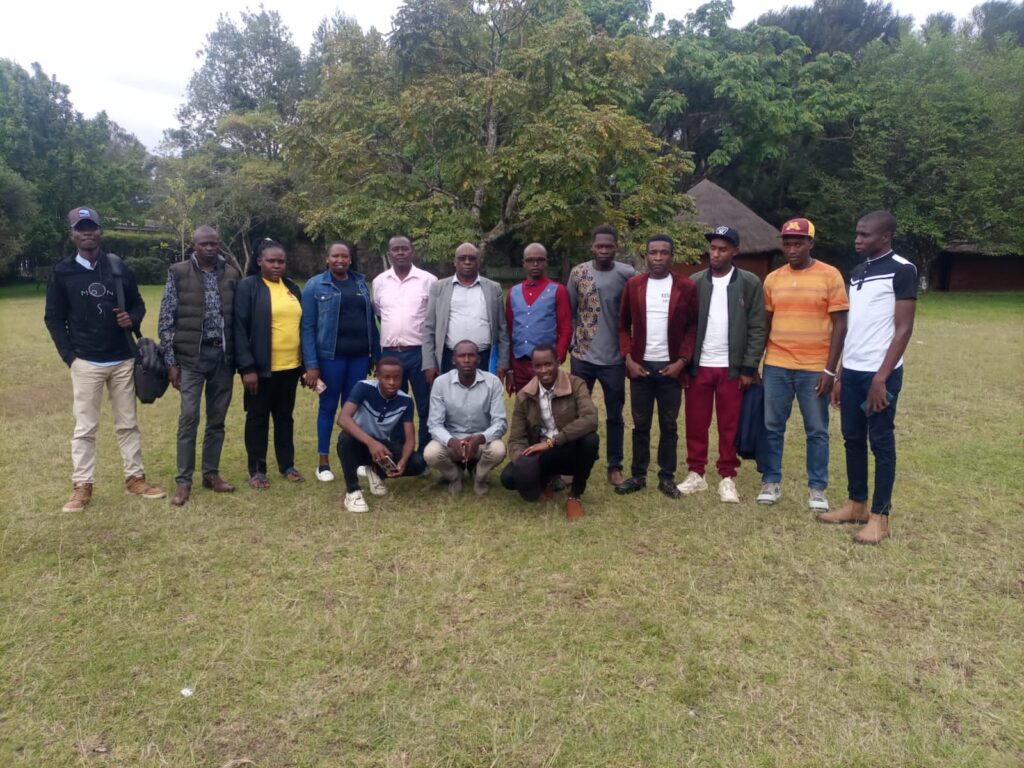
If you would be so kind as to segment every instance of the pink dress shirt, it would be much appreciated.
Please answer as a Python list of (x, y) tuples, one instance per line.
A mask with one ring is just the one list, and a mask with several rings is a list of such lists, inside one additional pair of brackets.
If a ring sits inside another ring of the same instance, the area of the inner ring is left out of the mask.
[(430, 286), (437, 280), (434, 275), (413, 265), (404, 281), (399, 278), (392, 267), (376, 277), (372, 282), (374, 310), (380, 320), (381, 347), (406, 347), (422, 345), (422, 335)]

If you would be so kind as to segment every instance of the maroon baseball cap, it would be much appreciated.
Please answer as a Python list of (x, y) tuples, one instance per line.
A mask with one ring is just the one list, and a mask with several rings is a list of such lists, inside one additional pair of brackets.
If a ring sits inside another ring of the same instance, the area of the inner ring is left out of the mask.
[(93, 209), (89, 207), (81, 206), (72, 209), (68, 214), (68, 220), (69, 226), (73, 228), (82, 221), (88, 221), (93, 223), (97, 226), (101, 226), (99, 214)]
[(815, 229), (814, 225), (809, 219), (803, 218), (795, 218), (787, 221), (781, 228), (780, 233), (782, 237), (789, 237), (794, 236), (814, 239), (815, 235)]

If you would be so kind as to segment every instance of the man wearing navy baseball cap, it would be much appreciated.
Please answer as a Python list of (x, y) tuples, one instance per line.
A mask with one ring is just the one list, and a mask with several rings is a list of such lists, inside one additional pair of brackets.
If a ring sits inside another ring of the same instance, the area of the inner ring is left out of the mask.
[(705, 235), (709, 245), (709, 268), (692, 275), (698, 293), (697, 342), (690, 367), (691, 379), (685, 394), (685, 408), (688, 476), (677, 488), (685, 496), (709, 489), (703, 474), (708, 460), (709, 432), (713, 410), (716, 416), (719, 436), (719, 457), (716, 465), (720, 478), (718, 490), (721, 503), (736, 503), (740, 501), (734, 478), (740, 465), (735, 443), (744, 391), (755, 381), (765, 339), (764, 298), (761, 283), (755, 275), (734, 266), (733, 261), (739, 252), (740, 233), (730, 226), (719, 226)]
[(140, 324), (145, 314), (145, 306), (132, 271), (123, 265), (121, 278), (125, 306), (119, 301), (111, 254), (104, 255), (101, 249), (102, 230), (98, 213), (92, 207), (80, 206), (70, 210), (67, 218), (76, 253), (53, 265), (48, 283), (44, 321), (59, 354), (71, 371), (75, 425), (71, 442), (73, 494), (63, 508), (65, 512), (81, 511), (91, 502), (96, 456), (96, 441), (104, 387), (108, 389), (116, 434), (122, 457), (127, 493), (149, 499), (164, 498), (164, 491), (146, 482), (142, 461), (141, 438), (137, 417), (134, 381), (134, 361), (128, 334)]

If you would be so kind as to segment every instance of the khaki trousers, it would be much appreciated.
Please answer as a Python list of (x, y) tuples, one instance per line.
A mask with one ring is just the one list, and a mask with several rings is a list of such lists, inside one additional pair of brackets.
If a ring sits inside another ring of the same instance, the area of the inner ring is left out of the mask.
[[(449, 448), (436, 440), (430, 440), (424, 451), (424, 458), (428, 466), (439, 470), (445, 479), (451, 481), (457, 478), (462, 467), (451, 459)], [(476, 455), (470, 460), (477, 461), (475, 473), (476, 479), (483, 480), (492, 469), (503, 461), (506, 455), (506, 446), (499, 438), (476, 448)]]
[(96, 435), (99, 424), (104, 386), (108, 389), (116, 435), (122, 457), (125, 478), (144, 474), (141, 445), (141, 433), (138, 426), (135, 391), (133, 378), (134, 360), (129, 360), (110, 366), (101, 366), (76, 358), (71, 366), (75, 427), (71, 443), (73, 469), (72, 480), (74, 484), (94, 482), (96, 455)]

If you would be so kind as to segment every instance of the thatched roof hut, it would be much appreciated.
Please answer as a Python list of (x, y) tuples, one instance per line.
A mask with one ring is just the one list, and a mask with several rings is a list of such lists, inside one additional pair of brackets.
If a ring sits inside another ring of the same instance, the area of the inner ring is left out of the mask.
[[(680, 214), (680, 220), (697, 222), (710, 230), (718, 226), (731, 226), (740, 233), (740, 253), (735, 262), (737, 266), (757, 274), (763, 280), (771, 270), (775, 259), (781, 255), (781, 242), (777, 228), (772, 225), (715, 183), (704, 179), (686, 192), (694, 200), (695, 213)], [(699, 265), (684, 265), (679, 268), (682, 273), (688, 274), (708, 267), (706, 254)]]

